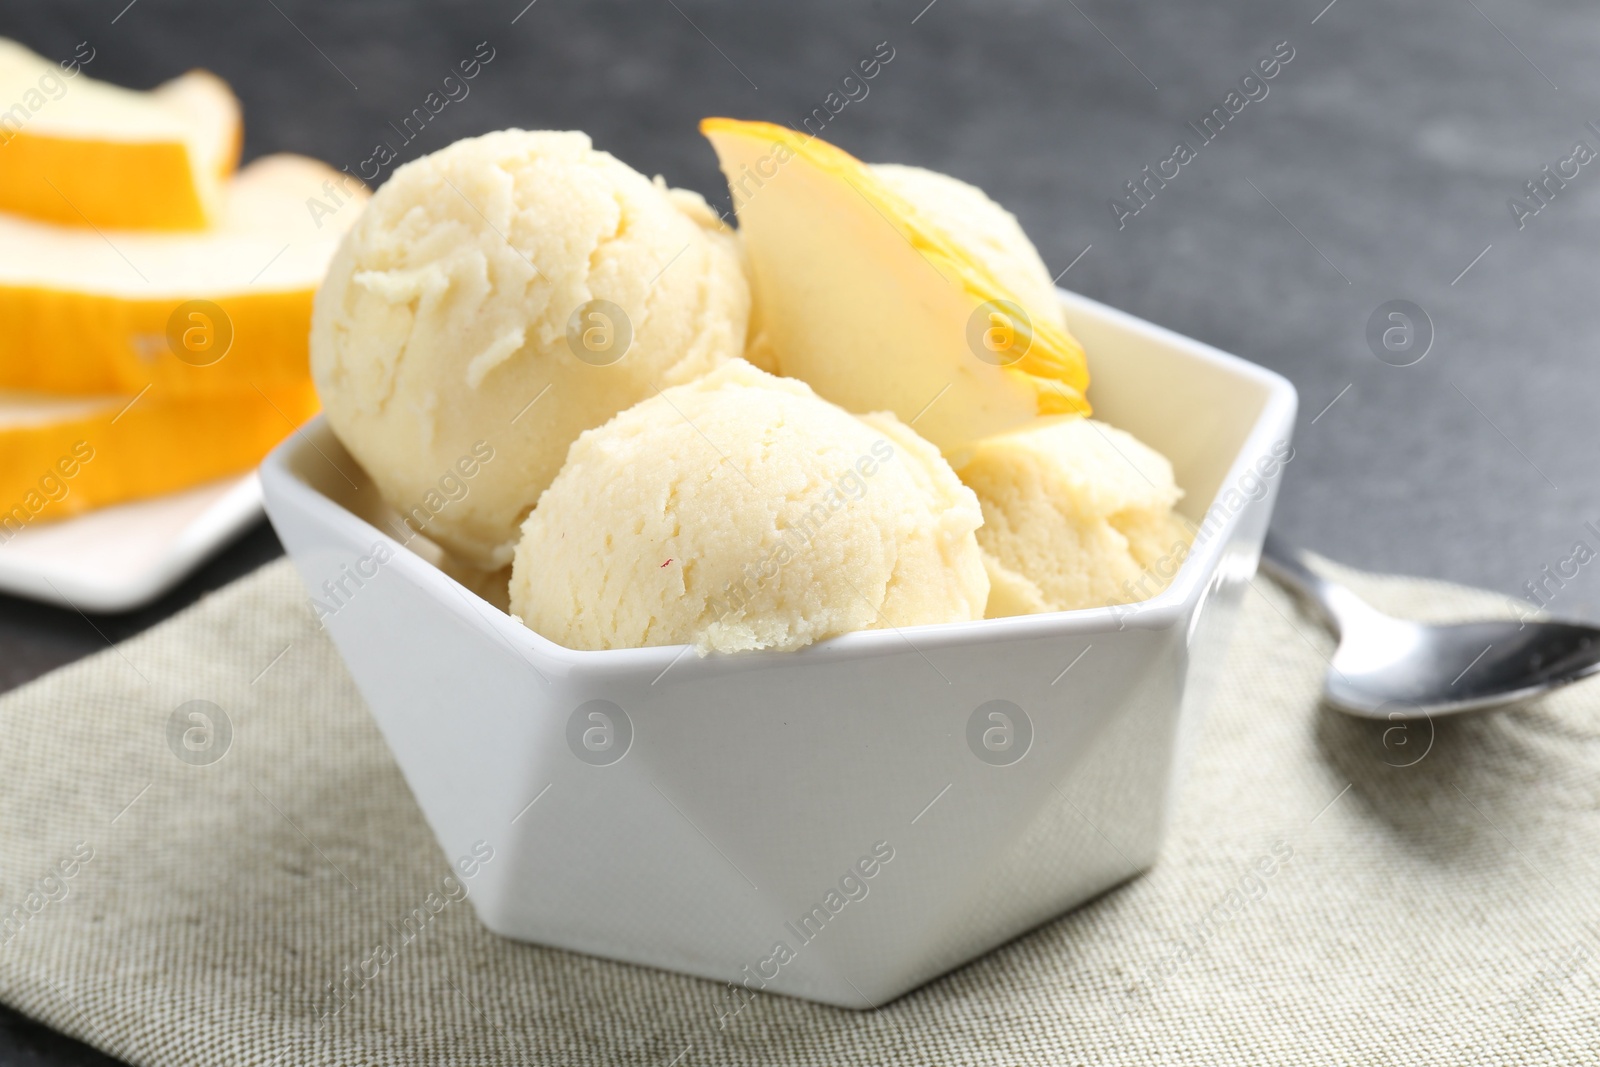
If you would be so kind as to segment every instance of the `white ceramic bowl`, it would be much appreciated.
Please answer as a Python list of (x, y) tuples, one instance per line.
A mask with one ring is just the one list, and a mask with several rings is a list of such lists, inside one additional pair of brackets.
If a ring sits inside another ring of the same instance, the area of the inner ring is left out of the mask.
[[(325, 623), (449, 860), (494, 851), (466, 885), (482, 922), (510, 937), (859, 1009), (883, 1003), (1097, 895), (1151, 865), (1244, 586), (1253, 573), (1269, 517), (1296, 408), (1294, 389), (1280, 376), (1079, 296), (1062, 294), (1074, 330), (1092, 355), (1096, 412), (1172, 458), (1189, 518), (1204, 522), (1194, 548), (1165, 592), (1136, 606), (852, 633), (797, 652), (700, 657), (685, 647), (575, 652), (541, 638), (393, 539), (372, 490), (353, 490), (334, 463), (360, 483), (362, 473), (320, 419), (276, 449), (261, 468), (267, 511), (308, 587), (320, 599), (327, 580), (347, 591)], [(734, 1012), (747, 994), (725, 989), (724, 1010)], [(372, 561), (379, 543), (393, 558)]]

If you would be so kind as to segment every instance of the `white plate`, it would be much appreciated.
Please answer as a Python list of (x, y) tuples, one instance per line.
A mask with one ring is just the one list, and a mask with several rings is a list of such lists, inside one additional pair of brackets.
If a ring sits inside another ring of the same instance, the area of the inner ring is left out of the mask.
[(259, 479), (254, 472), (177, 493), (100, 509), (66, 521), (30, 524), (0, 547), (0, 591), (90, 612), (119, 612), (144, 606), (174, 587), (262, 516), (262, 500)]

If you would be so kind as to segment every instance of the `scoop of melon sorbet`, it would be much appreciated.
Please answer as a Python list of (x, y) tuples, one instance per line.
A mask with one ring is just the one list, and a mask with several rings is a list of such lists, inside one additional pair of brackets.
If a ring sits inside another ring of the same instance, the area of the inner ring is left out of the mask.
[[(693, 379), (742, 352), (750, 300), (736, 239), (698, 196), (653, 182), (574, 132), (507, 130), (459, 141), (402, 167), (379, 189), (340, 249), (316, 298), (311, 337), (311, 366), (329, 424), (394, 509), (459, 560), (488, 571), (510, 563), (521, 521), (556, 473), (575, 438), (664, 386)], [(457, 483), (456, 470), (473, 472), (465, 495), (440, 496), (441, 481)]]
[(974, 490), (981, 503), (985, 523), (977, 535), (992, 582), (987, 618), (1113, 605), (1145, 599), (1161, 591), (1177, 571), (1191, 539), (1191, 526), (1172, 509), (1182, 495), (1167, 459), (1126, 432), (1083, 416), (1045, 417), (979, 442), (960, 468), (961, 479)]
[(590, 650), (689, 643), (705, 651), (790, 650), (854, 630), (981, 619), (990, 588), (974, 532), (982, 521), (978, 503), (934, 447), (888, 414), (856, 416), (817, 397), (803, 382), (771, 376), (738, 359), (693, 382), (664, 390), (577, 438), (563, 467), (522, 527), (510, 585), (511, 608), (530, 628), (569, 648)]

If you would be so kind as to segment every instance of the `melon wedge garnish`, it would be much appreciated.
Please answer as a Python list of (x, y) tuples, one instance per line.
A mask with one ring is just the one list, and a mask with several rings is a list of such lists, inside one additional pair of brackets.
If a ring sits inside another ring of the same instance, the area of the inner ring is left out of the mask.
[(237, 165), (242, 135), (239, 104), (225, 83), (211, 74), (195, 70), (149, 91), (130, 90), (90, 78), (81, 65), (69, 60), (74, 73), (10, 40), (0, 39), (0, 109), (0, 159), (0, 211), (76, 226), (139, 229), (198, 229), (213, 223), (220, 205), (220, 189)]
[(0, 394), (0, 546), (29, 524), (66, 518), (89, 509), (172, 492), (253, 468), (269, 450), (319, 410), (314, 390), (309, 382), (296, 386), (232, 389), (206, 396), (168, 397), (154, 389), (135, 397), (64, 398), (22, 394)]
[(0, 215), (0, 390), (132, 395), (151, 384), (173, 393), (298, 383), (309, 379), (308, 338), (313, 297), (344, 231), (360, 215), (367, 194), (360, 184), (316, 161), (294, 156), (270, 156), (250, 164), (228, 184), (216, 229), (195, 233), (99, 230), (53, 225)]
[(709, 117), (700, 126), (714, 147), (730, 187), (752, 273), (763, 356), (775, 362), (779, 373), (805, 380), (822, 396), (854, 412), (890, 410), (947, 453), (1042, 414), (1086, 412), (1087, 365), (1081, 345), (1059, 323), (1059, 308), (1016, 311), (1020, 301), (982, 262), (855, 157), (816, 138), (774, 124)]

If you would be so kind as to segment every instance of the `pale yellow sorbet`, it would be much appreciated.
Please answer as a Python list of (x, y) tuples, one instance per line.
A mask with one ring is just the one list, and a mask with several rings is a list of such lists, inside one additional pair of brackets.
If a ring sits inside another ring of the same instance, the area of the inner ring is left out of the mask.
[(980, 442), (958, 472), (981, 502), (985, 525), (976, 533), (992, 583), (986, 617), (1097, 607), (1146, 599), (1166, 587), (1192, 539), (1189, 524), (1171, 510), (1182, 495), (1168, 460), (1124, 431), (1082, 416), (1046, 417)]
[[(662, 388), (694, 379), (743, 351), (750, 298), (735, 237), (698, 197), (649, 180), (575, 132), (507, 130), (461, 141), (400, 168), (377, 192), (336, 256), (315, 304), (311, 342), (312, 370), (329, 423), (390, 504), (454, 555), (479, 568), (494, 569), (511, 561), (521, 521), (554, 478), (577, 435)], [(574, 315), (596, 298), (620, 307), (627, 324), (582, 315), (568, 343)], [(617, 347), (631, 327), (631, 346)]]
[(978, 502), (935, 449), (889, 414), (855, 416), (819, 398), (800, 381), (771, 376), (741, 360), (638, 404), (574, 442), (565, 465), (523, 525), (510, 585), (511, 610), (536, 632), (571, 649), (605, 649), (689, 643), (705, 651), (790, 650), (855, 630), (981, 619), (990, 588), (974, 532), (982, 521)]

